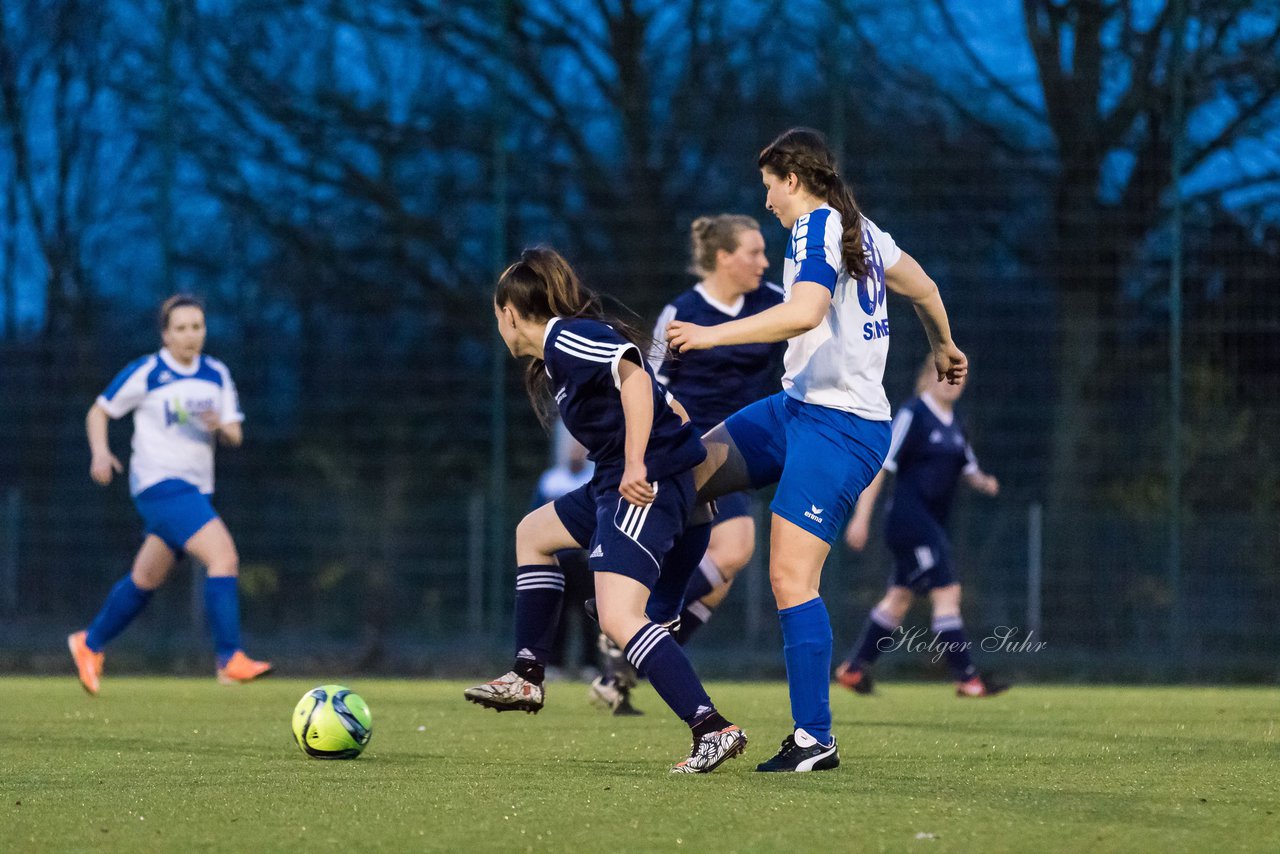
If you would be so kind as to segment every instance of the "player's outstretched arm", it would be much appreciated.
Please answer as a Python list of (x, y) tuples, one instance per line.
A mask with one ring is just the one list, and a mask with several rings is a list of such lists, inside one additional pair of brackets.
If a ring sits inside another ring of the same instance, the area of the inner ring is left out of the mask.
[(99, 485), (109, 485), (115, 473), (123, 473), (123, 466), (110, 450), (108, 438), (108, 427), (110, 416), (99, 404), (95, 403), (86, 414), (86, 433), (91, 452), (90, 476)]
[(714, 347), (751, 343), (770, 343), (788, 340), (818, 326), (826, 315), (831, 303), (831, 291), (820, 283), (800, 281), (792, 287), (791, 298), (786, 302), (751, 316), (708, 327), (675, 320), (667, 325), (666, 337), (673, 350), (680, 351), (707, 349)]
[(918, 262), (904, 251), (899, 261), (885, 271), (885, 281), (890, 290), (911, 300), (929, 339), (939, 379), (945, 379), (954, 384), (959, 383), (968, 372), (967, 356), (953, 343), (947, 314), (935, 282), (928, 276)]
[(965, 482), (974, 490), (988, 497), (996, 497), (999, 492), (999, 483), (997, 478), (981, 470), (964, 473)]

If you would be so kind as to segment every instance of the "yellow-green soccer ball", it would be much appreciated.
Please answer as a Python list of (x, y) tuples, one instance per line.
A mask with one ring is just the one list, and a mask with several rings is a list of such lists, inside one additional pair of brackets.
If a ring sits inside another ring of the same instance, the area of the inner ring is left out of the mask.
[(372, 736), (372, 722), (369, 707), (363, 698), (342, 685), (323, 685), (308, 692), (295, 707), (292, 719), (292, 731), (299, 746), (308, 756), (321, 759), (353, 759), (359, 756)]

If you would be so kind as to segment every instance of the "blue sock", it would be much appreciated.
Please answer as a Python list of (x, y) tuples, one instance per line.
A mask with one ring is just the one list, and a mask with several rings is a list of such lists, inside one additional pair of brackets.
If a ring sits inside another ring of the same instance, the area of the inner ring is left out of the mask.
[(677, 537), (663, 560), (659, 577), (652, 590), (646, 608), (646, 615), (656, 623), (669, 623), (678, 617), (686, 600), (686, 591), (706, 550), (710, 537), (711, 523), (706, 523), (689, 527)]
[(558, 565), (527, 565), (518, 567), (516, 579), (515, 620), (515, 637), (517, 652), (516, 673), (540, 685), (543, 680), (545, 664), (550, 657), (564, 598), (565, 576)]
[(206, 577), (204, 593), (206, 616), (213, 636), (218, 669), (224, 667), (236, 651), (240, 650), (240, 620), (238, 590), (238, 576), (222, 576), (220, 577)]
[(692, 727), (715, 709), (683, 650), (665, 629), (651, 621), (641, 628), (625, 646), (624, 653), (627, 659), (651, 684), (655, 690), (676, 714)]
[(850, 654), (848, 660), (854, 666), (860, 668), (870, 666), (878, 659), (882, 651), (881, 643), (890, 638), (899, 627), (901, 622), (895, 620), (877, 606), (871, 612), (860, 639)]
[(970, 644), (963, 629), (963, 624), (959, 614), (950, 616), (934, 617), (931, 628), (937, 636), (937, 641), (942, 647), (945, 658), (954, 678), (958, 681), (966, 681), (977, 675), (977, 671), (973, 664), (969, 651)]
[(110, 591), (100, 610), (87, 630), (86, 644), (93, 652), (101, 652), (109, 642), (119, 635), (137, 616), (143, 610), (154, 591), (140, 588), (132, 581), (131, 576), (126, 575)]
[(802, 728), (822, 744), (829, 744), (831, 740), (831, 713), (829, 701), (829, 676), (831, 667), (832, 633), (829, 616), (822, 599), (818, 597), (805, 603), (778, 611), (782, 633), (793, 717), (796, 728)]

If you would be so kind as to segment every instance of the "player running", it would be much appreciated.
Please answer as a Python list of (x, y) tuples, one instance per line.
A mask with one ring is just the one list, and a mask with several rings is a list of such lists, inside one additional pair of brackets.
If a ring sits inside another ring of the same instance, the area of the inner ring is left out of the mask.
[(95, 482), (105, 487), (124, 468), (108, 447), (108, 421), (134, 413), (134, 431), (129, 473), (130, 493), (145, 524), (145, 538), (129, 573), (115, 585), (88, 629), (71, 634), (67, 641), (82, 685), (90, 695), (98, 695), (105, 647), (141, 613), (155, 590), (164, 583), (178, 559), (187, 553), (206, 566), (205, 605), (214, 640), (217, 680), (225, 685), (251, 681), (272, 671), (270, 663), (249, 659), (241, 649), (237, 551), (228, 529), (212, 507), (215, 442), (237, 448), (242, 443), (242, 414), (232, 377), (223, 363), (202, 353), (206, 337), (205, 310), (194, 297), (179, 295), (168, 298), (160, 308), (159, 319), (163, 348), (136, 360), (123, 369), (96, 400), (86, 416), (86, 431), (92, 455), (90, 474)]
[[(761, 279), (768, 265), (759, 222), (748, 216), (723, 214), (697, 218), (691, 225), (691, 272), (700, 277), (699, 283), (677, 296), (658, 316), (649, 361), (659, 380), (685, 408), (700, 435), (739, 409), (767, 395), (776, 384), (783, 343), (754, 343), (675, 355), (662, 343), (668, 323), (676, 319), (708, 326), (754, 315), (783, 302), (783, 288)], [(709, 546), (690, 579), (675, 636), (684, 645), (727, 595), (735, 575), (750, 561), (756, 543), (750, 493), (741, 491), (719, 497)], [(635, 676), (604, 644), (606, 675), (592, 683), (591, 699), (618, 712), (631, 709), (629, 694)]]
[(513, 356), (531, 358), (525, 380), (532, 400), (543, 416), (553, 400), (568, 431), (587, 448), (596, 467), (591, 482), (528, 514), (516, 528), (516, 656), (511, 671), (488, 683), (465, 689), (467, 700), (498, 710), (538, 711), (543, 706), (545, 665), (563, 596), (564, 577), (553, 555), (564, 548), (587, 547), (594, 576), (600, 626), (670, 707), (691, 728), (693, 744), (690, 756), (672, 769), (674, 773), (707, 773), (744, 750), (747, 736), (717, 711), (680, 646), (662, 625), (645, 613), (651, 597), (678, 604), (689, 579), (659, 572), (665, 555), (683, 538), (696, 538), (696, 552), (705, 551), (708, 524), (686, 530), (694, 500), (693, 468), (706, 456), (695, 431), (673, 410), (636, 345), (603, 319), (598, 297), (581, 286), (568, 262), (551, 249), (528, 249), (499, 278), (495, 295), (495, 314), (501, 336)]
[(938, 382), (931, 360), (923, 366), (916, 385), (917, 395), (901, 407), (893, 421), (891, 444), (882, 469), (860, 497), (845, 534), (846, 543), (857, 552), (866, 546), (873, 509), (888, 472), (895, 475), (895, 488), (885, 519), (886, 540), (896, 563), (885, 595), (871, 612), (859, 640), (836, 672), (837, 682), (859, 694), (871, 694), (873, 689), (869, 670), (898, 631), (916, 595), (928, 595), (932, 608), (932, 629), (955, 680), (957, 694), (962, 697), (992, 696), (1008, 688), (979, 673), (973, 664), (960, 613), (961, 586), (956, 578), (946, 526), (957, 484), (962, 481), (985, 496), (995, 497), (1000, 489), (997, 479), (981, 469), (954, 408), (966, 385)]

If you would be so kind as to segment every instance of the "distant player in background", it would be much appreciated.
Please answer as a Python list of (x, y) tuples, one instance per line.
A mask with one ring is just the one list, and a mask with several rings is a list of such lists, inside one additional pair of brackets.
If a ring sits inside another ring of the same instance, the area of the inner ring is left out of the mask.
[(566, 427), (587, 448), (596, 468), (590, 483), (525, 516), (516, 529), (516, 655), (510, 673), (464, 691), (467, 700), (493, 709), (537, 712), (544, 704), (545, 663), (563, 597), (564, 578), (554, 556), (564, 548), (588, 548), (601, 627), (674, 712), (690, 727), (693, 745), (689, 757), (672, 768), (673, 773), (706, 773), (744, 750), (746, 735), (717, 712), (682, 649), (660, 623), (676, 619), (689, 576), (661, 572), (663, 558), (685, 540), (695, 540), (690, 551), (705, 552), (710, 524), (688, 525), (695, 496), (693, 469), (706, 455), (696, 433), (674, 408), (645, 361), (640, 347), (604, 318), (597, 295), (583, 287), (567, 261), (552, 249), (529, 249), (499, 277), (493, 306), (500, 334), (514, 358), (530, 358), (525, 384), (545, 423), (553, 400)]
[(956, 576), (946, 526), (957, 484), (962, 481), (983, 495), (995, 497), (1000, 489), (997, 479), (981, 469), (954, 408), (966, 385), (938, 382), (931, 358), (922, 367), (916, 383), (916, 396), (901, 406), (893, 422), (891, 444), (881, 471), (862, 494), (845, 533), (846, 543), (857, 552), (865, 547), (874, 506), (883, 486), (886, 472), (896, 475), (894, 490), (885, 518), (886, 542), (894, 556), (895, 566), (886, 595), (872, 610), (858, 642), (836, 671), (837, 682), (859, 694), (869, 694), (873, 691), (870, 669), (886, 646), (891, 646), (916, 595), (929, 596), (932, 608), (932, 627), (956, 683), (957, 694), (962, 697), (991, 696), (1007, 688), (976, 671), (960, 613), (961, 587)]
[[(567, 661), (571, 627), (576, 628), (579, 639), (579, 667), (587, 679), (594, 678), (597, 625), (587, 617), (582, 607), (585, 600), (593, 596), (592, 577), (587, 564), (587, 555), (585, 549), (567, 549), (555, 555), (565, 578), (564, 604), (551, 647), (547, 671), (548, 679), (561, 678), (558, 674), (571, 664)], [(540, 476), (530, 509), (534, 510), (590, 482), (595, 467), (587, 458), (587, 450), (567, 432), (562, 423), (557, 423), (552, 442), (556, 463)]]
[(888, 289), (909, 298), (928, 335), (937, 375), (956, 383), (967, 373), (967, 360), (952, 340), (947, 315), (935, 283), (891, 237), (862, 215), (822, 134), (807, 128), (792, 128), (768, 145), (757, 158), (769, 208), (790, 232), (784, 271), (785, 302), (754, 315), (711, 326), (672, 320), (665, 335), (677, 353), (738, 344), (788, 341), (782, 391), (738, 411), (702, 437), (708, 456), (694, 473), (701, 501), (745, 488), (779, 484), (771, 506), (770, 580), (778, 609), (794, 726), (774, 757), (756, 767), (763, 772), (799, 772), (834, 769), (840, 764), (829, 700), (832, 646), (831, 622), (818, 590), (823, 564), (863, 489), (878, 471), (890, 444), (890, 408), (881, 383), (890, 336), (885, 297)]
[(207, 567), (204, 603), (215, 643), (217, 681), (227, 684), (251, 681), (271, 671), (271, 664), (250, 659), (241, 651), (237, 552), (230, 534), (210, 503), (214, 482), (214, 443), (236, 447), (241, 444), (243, 415), (231, 376), (224, 363), (203, 354), (206, 332), (204, 308), (195, 298), (180, 295), (169, 298), (161, 305), (159, 321), (163, 346), (158, 352), (139, 358), (122, 370), (93, 404), (85, 420), (92, 457), (90, 472), (93, 481), (106, 487), (124, 468), (108, 447), (108, 422), (134, 412), (134, 431), (129, 472), (130, 492), (145, 525), (145, 538), (129, 574), (116, 584), (88, 629), (71, 634), (67, 641), (82, 685), (93, 696), (99, 692), (105, 647), (142, 611), (154, 591), (165, 582), (178, 559), (187, 553)]

